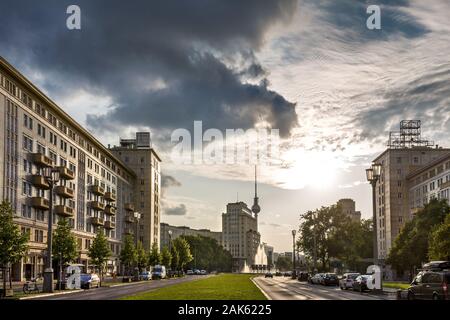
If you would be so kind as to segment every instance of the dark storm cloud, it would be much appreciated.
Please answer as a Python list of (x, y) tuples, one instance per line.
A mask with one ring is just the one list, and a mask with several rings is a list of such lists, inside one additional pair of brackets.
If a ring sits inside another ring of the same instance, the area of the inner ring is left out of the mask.
[(162, 188), (175, 187), (173, 186), (177, 187), (181, 186), (181, 183), (176, 179), (173, 176), (162, 174), (161, 179), (161, 186)]
[(187, 214), (187, 210), (185, 205), (184, 204), (180, 204), (180, 205), (176, 207), (166, 208), (164, 209), (164, 213), (167, 215), (178, 216), (182, 216)]
[[(295, 105), (267, 87), (265, 81), (247, 81), (264, 77), (266, 72), (253, 55), (261, 47), (266, 31), (276, 23), (288, 23), (296, 9), (296, 0), (282, 0), (264, 1), (254, 0), (126, 1), (15, 1), (0, 2), (0, 12), (9, 12), (1, 18), (3, 26), (0, 30), (0, 53), (22, 69), (29, 66), (47, 76), (45, 87), (51, 94), (79, 88), (101, 95), (109, 95), (113, 100), (113, 106), (105, 116), (89, 116), (88, 123), (93, 130), (125, 125), (145, 125), (154, 128), (165, 128), (190, 127), (194, 120), (204, 120), (204, 127), (229, 128), (249, 128), (262, 118), (286, 136), (297, 123)], [(69, 4), (79, 4), (82, 14), (82, 31), (70, 31), (65, 27), (66, 9)]]

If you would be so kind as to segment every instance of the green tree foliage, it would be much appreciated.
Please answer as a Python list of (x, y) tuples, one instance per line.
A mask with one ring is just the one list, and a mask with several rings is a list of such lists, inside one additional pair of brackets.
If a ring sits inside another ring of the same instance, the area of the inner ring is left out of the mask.
[(172, 259), (172, 257), (171, 253), (167, 247), (164, 247), (161, 251), (161, 264), (167, 267), (168, 268), (170, 268)]
[(57, 227), (52, 238), (53, 260), (57, 261), (61, 272), (58, 272), (58, 279), (60, 278), (63, 267), (68, 263), (75, 261), (78, 257), (79, 253), (79, 249), (77, 243), (76, 238), (72, 232), (72, 229), (69, 223), (69, 220), (65, 218), (60, 218), (58, 222)]
[(4, 201), (0, 205), (0, 266), (3, 272), (3, 294), (5, 294), (7, 276), (5, 276), (6, 270), (10, 269), (11, 265), (18, 262), (26, 255), (28, 248), (29, 233), (24, 233), (22, 234), (17, 224), (14, 223), (13, 218), (13, 210), (10, 204)]
[(293, 269), (293, 262), (291, 258), (282, 256), (279, 256), (275, 263), (276, 270), (277, 269), (281, 271), (288, 271)]
[(322, 207), (313, 211), (309, 211), (301, 215), (302, 222), (299, 228), (299, 239), (297, 244), (308, 260), (312, 262), (314, 255), (314, 240), (316, 244), (316, 255), (319, 270), (325, 271), (329, 269), (331, 259), (337, 259), (343, 263), (347, 269), (354, 269), (358, 266), (361, 259), (372, 257), (372, 237), (373, 233), (371, 220), (353, 221), (347, 215), (343, 213), (341, 208), (335, 204), (329, 207)]
[(177, 247), (176, 247), (173, 242), (170, 249), (171, 257), (172, 257), (171, 262), (171, 270), (176, 271), (179, 269), (180, 262), (180, 258)]
[(97, 270), (99, 270), (100, 274), (100, 279), (102, 279), (104, 269), (106, 265), (108, 259), (112, 254), (108, 241), (102, 228), (100, 228), (97, 233), (90, 247), (87, 255), (91, 258), (91, 262), (95, 265)]
[(140, 272), (148, 266), (148, 255), (143, 246), (142, 242), (140, 241), (139, 241), (136, 247), (136, 264), (139, 270)]
[(188, 243), (193, 256), (193, 260), (186, 264), (186, 268), (192, 269), (196, 268), (210, 271), (227, 272), (231, 272), (232, 266), (232, 255), (226, 250), (213, 238), (200, 236), (184, 236), (184, 238)]
[(450, 261), (450, 214), (447, 214), (444, 223), (436, 226), (433, 230), (430, 236), (429, 243), (429, 256), (430, 260), (443, 260)]
[(120, 254), (120, 260), (122, 264), (125, 268), (125, 273), (129, 275), (131, 271), (133, 266), (137, 263), (137, 254), (133, 238), (131, 235), (127, 235), (124, 239), (122, 248)]
[[(407, 222), (395, 240), (386, 262), (392, 265), (399, 275), (406, 271), (413, 271), (413, 267), (420, 267), (422, 263), (427, 262), (429, 255), (428, 251), (430, 246), (429, 239), (434, 244), (433, 240), (434, 232), (440, 229), (439, 225), (443, 224), (446, 217), (450, 212), (450, 208), (445, 200), (440, 200), (433, 199), (421, 210), (414, 216), (412, 220)], [(435, 247), (433, 245), (433, 253), (439, 253), (434, 251)]]
[(154, 242), (150, 251), (149, 255), (149, 259), (148, 261), (150, 266), (153, 267), (153, 266), (161, 264), (161, 256), (159, 252), (158, 244), (155, 242)]
[(178, 262), (178, 266), (179, 270), (184, 270), (186, 265), (193, 260), (193, 256), (192, 256), (189, 243), (182, 237), (178, 237), (180, 238), (176, 238), (173, 242), (173, 245), (178, 253), (179, 260)]

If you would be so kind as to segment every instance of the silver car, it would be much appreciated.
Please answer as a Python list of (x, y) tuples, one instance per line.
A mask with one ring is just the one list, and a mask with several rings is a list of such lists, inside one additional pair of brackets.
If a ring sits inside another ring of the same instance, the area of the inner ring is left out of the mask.
[(100, 279), (98, 275), (93, 273), (90, 274), (81, 274), (80, 278), (80, 282), (81, 288), (86, 289), (90, 289), (94, 287), (100, 288)]
[(350, 288), (351, 290), (353, 287), (353, 283), (356, 278), (361, 274), (359, 273), (345, 273), (341, 279), (339, 281), (339, 286), (341, 290), (346, 290)]

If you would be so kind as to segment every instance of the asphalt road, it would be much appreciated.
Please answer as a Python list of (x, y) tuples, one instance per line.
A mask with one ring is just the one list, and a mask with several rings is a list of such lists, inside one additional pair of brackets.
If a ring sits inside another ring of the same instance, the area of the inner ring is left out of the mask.
[(45, 297), (37, 298), (32, 300), (113, 300), (134, 294), (146, 292), (172, 285), (207, 277), (209, 276), (186, 276), (186, 277), (167, 280), (168, 279), (160, 280), (152, 280), (143, 282), (127, 284), (111, 287), (94, 288), (89, 290), (85, 290), (75, 293)]
[(387, 300), (394, 299), (394, 297), (386, 295), (376, 295), (365, 293), (354, 292), (351, 290), (342, 290), (338, 287), (330, 286), (314, 285), (284, 277), (279, 277), (269, 278), (259, 277), (254, 279), (261, 289), (273, 300)]

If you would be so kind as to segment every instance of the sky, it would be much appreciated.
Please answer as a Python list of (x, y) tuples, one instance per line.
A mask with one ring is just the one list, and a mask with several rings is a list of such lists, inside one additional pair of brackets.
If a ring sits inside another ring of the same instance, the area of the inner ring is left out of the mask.
[[(0, 4), (0, 12), (4, 13), (0, 30), (0, 54), (24, 74), (68, 113), (105, 144), (118, 144), (120, 138), (132, 138), (135, 131), (151, 131), (153, 145), (163, 159), (163, 223), (221, 230), (221, 216), (228, 202), (243, 201), (252, 204), (254, 171), (252, 164), (180, 164), (173, 161), (172, 152), (177, 144), (170, 140), (175, 129), (186, 129), (193, 133), (194, 121), (202, 121), (204, 130), (214, 128), (225, 134), (227, 129), (278, 129), (281, 143), (273, 164), (258, 166), (258, 195), (260, 199), (259, 229), (263, 240), (280, 252), (291, 250), (291, 229), (298, 229), (300, 213), (326, 205), (331, 205), (341, 198), (353, 198), (364, 219), (371, 217), (370, 188), (365, 179), (365, 169), (374, 157), (385, 149), (389, 131), (397, 130), (401, 119), (421, 119), (423, 135), (443, 146), (449, 146), (450, 112), (450, 2), (446, 0), (417, 1), (413, 0), (271, 0), (109, 1), (47, 0), (43, 1), (3, 0)], [(81, 31), (66, 28), (67, 6), (77, 4), (81, 10)], [(366, 26), (368, 5), (378, 5), (381, 10), (381, 30), (369, 30)], [(206, 145), (216, 147), (219, 142), (215, 140)]]

